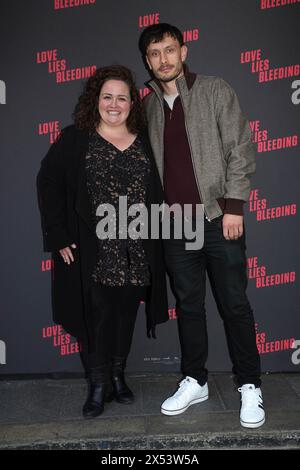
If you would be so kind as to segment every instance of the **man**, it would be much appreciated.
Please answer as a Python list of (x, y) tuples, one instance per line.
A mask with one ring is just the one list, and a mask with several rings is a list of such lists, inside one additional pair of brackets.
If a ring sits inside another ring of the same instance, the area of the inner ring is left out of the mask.
[(182, 370), (184, 377), (174, 395), (163, 402), (161, 409), (162, 414), (175, 415), (182, 413), (191, 405), (208, 399), (207, 372), (205, 366), (208, 350), (205, 309), (205, 279), (208, 272), (213, 294), (223, 321), (230, 355), (241, 393), (240, 421), (242, 426), (253, 428), (261, 426), (265, 421), (260, 384), (260, 360), (256, 345), (256, 338), (253, 314), (245, 292), (247, 284), (243, 206), (250, 193), (250, 176), (255, 172), (255, 154), (248, 123), (242, 115), (236, 95), (232, 88), (221, 78), (190, 73), (184, 62), (187, 56), (187, 47), (183, 42), (182, 33), (175, 27), (168, 24), (158, 24), (146, 28), (141, 34), (139, 45), (144, 61), (155, 78), (147, 84), (153, 90), (144, 100), (149, 124), (149, 133), (160, 176), (164, 186), (165, 201), (168, 205), (203, 204), (205, 213), (204, 226), (204, 246), (199, 250), (185, 250), (186, 238), (165, 240), (166, 262), (176, 300), (179, 333), (182, 355)]

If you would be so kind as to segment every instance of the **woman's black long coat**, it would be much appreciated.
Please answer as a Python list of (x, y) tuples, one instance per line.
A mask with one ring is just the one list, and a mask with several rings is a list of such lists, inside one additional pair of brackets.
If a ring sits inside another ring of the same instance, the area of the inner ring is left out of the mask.
[[(64, 129), (60, 137), (50, 148), (47, 154), (41, 163), (41, 168), (37, 177), (38, 196), (41, 215), (45, 251), (53, 252), (54, 268), (52, 279), (52, 302), (54, 322), (62, 325), (64, 329), (72, 335), (80, 339), (86, 339), (88, 317), (90, 309), (88, 292), (91, 274), (97, 255), (97, 239), (93, 222), (86, 184), (85, 167), (85, 158), (88, 148), (88, 131), (78, 129), (74, 126), (70, 126)], [(148, 238), (143, 244), (150, 267), (151, 279), (151, 286), (147, 288), (146, 311), (148, 335), (155, 335), (154, 331), (155, 325), (168, 320), (168, 308), (165, 271), (161, 240), (152, 240)], [(144, 149), (151, 162), (151, 176), (147, 191), (146, 205), (149, 211), (151, 203), (161, 204), (163, 200), (163, 193), (158, 173), (147, 136), (141, 136)], [(64, 262), (58, 250), (71, 245), (74, 242), (78, 247), (73, 251), (75, 261), (69, 265)]]

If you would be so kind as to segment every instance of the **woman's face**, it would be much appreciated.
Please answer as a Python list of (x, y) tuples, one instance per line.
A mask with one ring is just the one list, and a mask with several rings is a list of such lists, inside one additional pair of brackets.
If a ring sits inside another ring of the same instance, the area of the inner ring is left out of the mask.
[(115, 80), (111, 79), (104, 83), (100, 91), (98, 108), (101, 119), (106, 125), (116, 127), (125, 124), (130, 112), (132, 104), (129, 87), (126, 83), (120, 80)]

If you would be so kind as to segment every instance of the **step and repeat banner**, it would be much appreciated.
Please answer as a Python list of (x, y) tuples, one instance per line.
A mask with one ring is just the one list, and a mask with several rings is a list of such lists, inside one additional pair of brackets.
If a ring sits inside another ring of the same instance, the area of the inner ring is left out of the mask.
[[(300, 371), (299, 248), (299, 189), (300, 85), (299, 44), (300, 0), (117, 0), (108, 3), (103, 0), (2, 0), (0, 5), (1, 25), (0, 109), (1, 129), (1, 279), (0, 374), (27, 374), (59, 372), (82, 372), (77, 341), (52, 321), (51, 302), (51, 280), (53, 264), (50, 253), (44, 253), (36, 192), (36, 177), (41, 160), (64, 126), (72, 124), (72, 113), (84, 83), (97, 67), (113, 64), (124, 64), (134, 71), (141, 96), (149, 92), (143, 83), (149, 78), (138, 51), (138, 38), (143, 28), (154, 23), (167, 22), (178, 26), (183, 32), (188, 49), (188, 64), (191, 71), (207, 75), (221, 76), (237, 91), (243, 112), (249, 119), (257, 152), (257, 172), (253, 179), (250, 200), (245, 206), (249, 286), (248, 294), (254, 310), (257, 334), (257, 345), (261, 356), (263, 371)], [(170, 321), (157, 327), (157, 340), (146, 338), (144, 306), (140, 306), (128, 368), (131, 372), (149, 372), (180, 371), (180, 356), (174, 297), (170, 294), (169, 313)], [(212, 371), (227, 371), (231, 369), (222, 323), (211, 294), (208, 289), (207, 310), (209, 338), (209, 353), (208, 368)]]

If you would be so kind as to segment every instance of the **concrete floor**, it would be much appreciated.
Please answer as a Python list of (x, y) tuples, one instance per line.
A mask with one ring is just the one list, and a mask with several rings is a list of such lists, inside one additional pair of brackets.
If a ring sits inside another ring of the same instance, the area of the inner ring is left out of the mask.
[(23, 380), (9, 380), (3, 377), (0, 381), (0, 449), (179, 449), (300, 449), (300, 374), (272, 374), (264, 375), (262, 388), (266, 413), (266, 422), (262, 427), (255, 430), (241, 428), (239, 421), (239, 396), (230, 374), (210, 374), (209, 381), (210, 397), (208, 401), (191, 406), (184, 414), (171, 417), (160, 414), (160, 405), (163, 400), (175, 391), (179, 376), (175, 374), (151, 375), (129, 375), (127, 380), (136, 397), (135, 403), (131, 405), (123, 405), (113, 402), (106, 404), (104, 413), (98, 418), (91, 420), (84, 420), (81, 415), (82, 406), (86, 396), (86, 381), (82, 378)]

